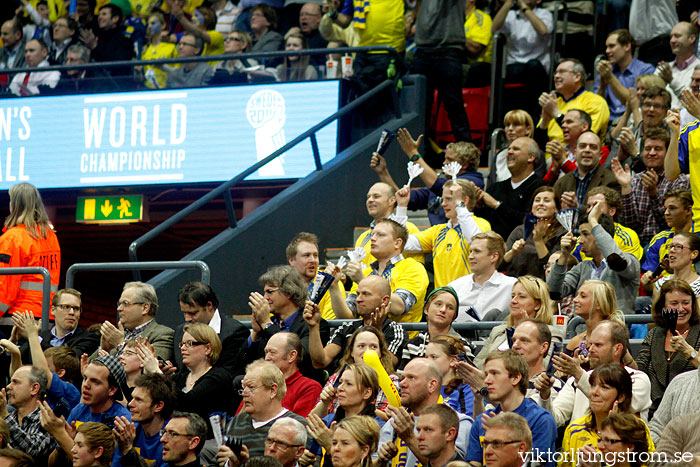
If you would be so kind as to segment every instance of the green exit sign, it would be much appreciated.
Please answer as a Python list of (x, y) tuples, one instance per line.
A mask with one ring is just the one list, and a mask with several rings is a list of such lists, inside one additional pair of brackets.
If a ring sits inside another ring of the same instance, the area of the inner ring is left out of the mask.
[(79, 197), (78, 199), (76, 214), (76, 221), (82, 223), (128, 223), (141, 221), (143, 218), (143, 195), (134, 195), (130, 196)]

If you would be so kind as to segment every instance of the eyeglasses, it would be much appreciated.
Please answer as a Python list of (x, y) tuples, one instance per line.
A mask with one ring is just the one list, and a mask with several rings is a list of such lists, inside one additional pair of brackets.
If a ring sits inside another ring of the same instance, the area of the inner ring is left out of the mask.
[(185, 348), (190, 349), (193, 347), (199, 346), (206, 345), (205, 343), (196, 341), (181, 341), (179, 345), (180, 349)]
[(557, 70), (555, 71), (555, 75), (560, 75), (566, 73), (575, 73), (575, 71), (573, 70), (565, 69), (563, 70)]
[(174, 439), (178, 437), (191, 437), (195, 435), (193, 435), (178, 433), (172, 430), (168, 430), (162, 429), (159, 433), (161, 437), (165, 437), (166, 439), (170, 440)]
[(686, 248), (690, 248), (683, 245), (677, 244), (670, 244), (668, 249), (671, 251), (677, 250), (681, 251)]
[(264, 295), (271, 295), (279, 290), (279, 287), (275, 288), (268, 288), (264, 289)]
[(490, 446), (495, 449), (501, 449), (507, 445), (512, 444), (520, 443), (522, 441), (518, 440), (511, 441), (491, 440), (486, 440), (484, 439), (481, 443), (482, 447), (484, 450), (488, 448)]
[(241, 42), (244, 40), (239, 37), (227, 37), (225, 40), (225, 42), (235, 41), (237, 42)]
[(261, 387), (263, 387), (263, 385), (255, 386), (248, 386), (244, 385), (243, 388), (237, 391), (240, 396), (244, 395), (244, 391), (245, 392), (251, 393)]
[(64, 304), (59, 304), (54, 307), (64, 312), (67, 312), (72, 311), (76, 313), (78, 313), (82, 310), (80, 306), (75, 306)]
[(642, 108), (649, 109), (665, 109), (667, 105), (661, 104), (647, 102), (644, 102), (642, 105)]
[(623, 441), (621, 439), (601, 438), (600, 439), (598, 442), (598, 445), (603, 444), (609, 445), (619, 443)]
[(187, 46), (195, 48), (196, 47), (195, 44), (194, 44), (183, 42), (182, 41), (178, 43), (178, 46)]
[(145, 302), (130, 302), (125, 300), (123, 301), (119, 301), (117, 304), (117, 308), (125, 307), (124, 308), (134, 305), (142, 305), (147, 303)]
[(301, 445), (288, 443), (268, 437), (268, 438), (265, 439), (265, 443), (267, 446), (271, 446), (274, 444), (284, 449), (288, 449), (292, 447), (299, 447), (303, 445)]

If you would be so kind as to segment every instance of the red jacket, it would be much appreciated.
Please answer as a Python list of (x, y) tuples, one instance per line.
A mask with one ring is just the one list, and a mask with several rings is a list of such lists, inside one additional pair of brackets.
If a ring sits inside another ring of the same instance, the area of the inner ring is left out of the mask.
[[(59, 243), (56, 234), (48, 228), (46, 239), (38, 238), (32, 238), (24, 225), (20, 224), (6, 231), (0, 238), (0, 267), (45, 267), (51, 274), (51, 299), (58, 288), (60, 269), (61, 256)], [(39, 274), (30, 275), (12, 275), (0, 276), (0, 314), (11, 313), (18, 311), (31, 310), (36, 318), (41, 318), (42, 290), (43, 277)]]
[(321, 386), (317, 381), (303, 376), (297, 368), (297, 371), (288, 377), (286, 380), (287, 391), (285, 396), (282, 400), (282, 406), (302, 417), (306, 418), (312, 409), (314, 408), (322, 390)]

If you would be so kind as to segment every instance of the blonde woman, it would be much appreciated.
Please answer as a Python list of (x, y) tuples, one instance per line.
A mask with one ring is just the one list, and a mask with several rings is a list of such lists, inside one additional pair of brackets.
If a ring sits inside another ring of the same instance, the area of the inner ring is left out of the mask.
[[(61, 253), (58, 239), (53, 230), (38, 190), (30, 183), (21, 183), (11, 187), (9, 191), (9, 214), (4, 223), (5, 233), (0, 236), (0, 267), (45, 267), (50, 271), (52, 288), (58, 289), (60, 271)], [(5, 275), (0, 282), (0, 309), (7, 317), (16, 312), (31, 311), (36, 318), (40, 318), (42, 298), (41, 284), (43, 280), (41, 274)]]
[(474, 365), (481, 369), (486, 358), (491, 352), (508, 349), (507, 330), (516, 326), (525, 319), (531, 318), (546, 324), (550, 327), (554, 341), (562, 342), (563, 337), (559, 329), (552, 326), (553, 316), (553, 304), (549, 297), (549, 290), (544, 280), (530, 275), (526, 275), (518, 278), (513, 287), (511, 295), (510, 311), (506, 323), (497, 326), (493, 329), (481, 350), (474, 360)]
[(334, 467), (372, 467), (372, 462), (371, 455), (376, 451), (379, 439), (379, 425), (372, 417), (364, 416), (353, 416), (345, 419), (337, 425), (333, 434), (331, 451), (332, 455), (332, 462)]
[(499, 151), (494, 159), (489, 162), (489, 174), (487, 180), (487, 186), (491, 186), (495, 183), (509, 179), (511, 175), (507, 167), (507, 151), (510, 144), (517, 138), (526, 136), (532, 138), (534, 133), (535, 126), (532, 118), (527, 111), (519, 109), (508, 111), (504, 118), (504, 126), (506, 137), (506, 146)]

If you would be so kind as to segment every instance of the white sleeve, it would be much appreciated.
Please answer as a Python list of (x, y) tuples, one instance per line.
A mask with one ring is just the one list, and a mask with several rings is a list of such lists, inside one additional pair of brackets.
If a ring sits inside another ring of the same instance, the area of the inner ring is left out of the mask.
[(471, 243), (472, 237), (477, 234), (482, 232), (482, 231), (477, 224), (472, 213), (465, 207), (457, 207), (457, 219), (464, 237), (468, 243)]
[[(550, 411), (553, 415), (558, 426), (562, 427), (567, 425), (569, 423), (574, 406), (575, 400), (575, 394), (576, 390), (573, 385), (573, 379), (571, 376), (559, 392), (554, 400), (551, 404), (551, 409)], [(548, 401), (542, 401), (546, 403)]]

